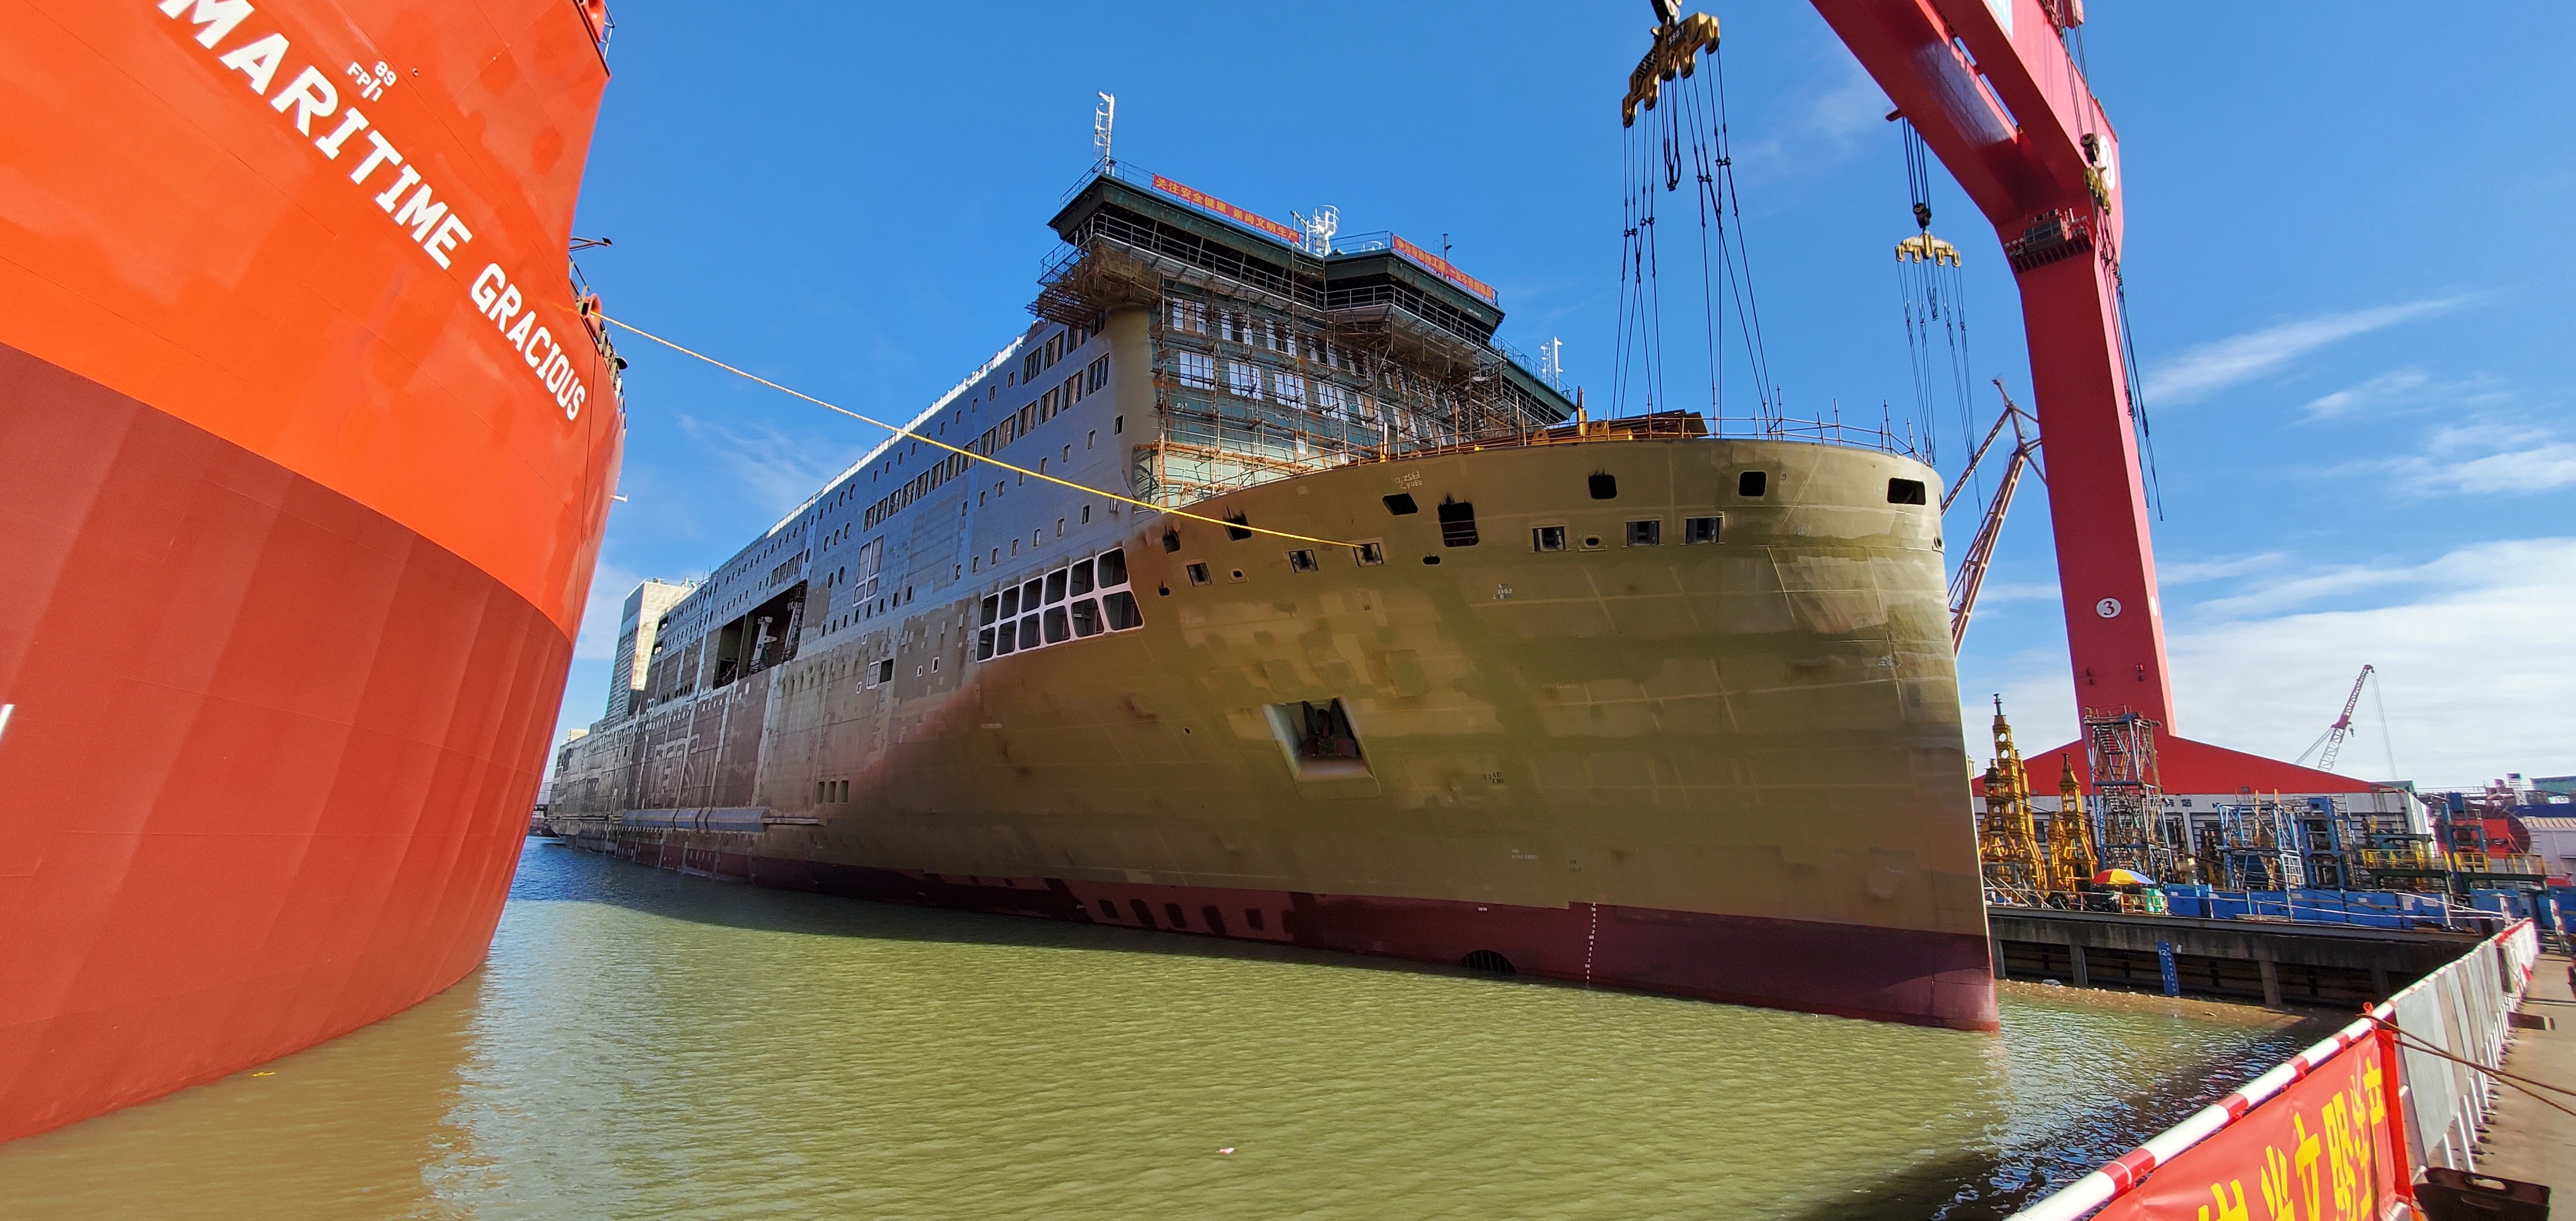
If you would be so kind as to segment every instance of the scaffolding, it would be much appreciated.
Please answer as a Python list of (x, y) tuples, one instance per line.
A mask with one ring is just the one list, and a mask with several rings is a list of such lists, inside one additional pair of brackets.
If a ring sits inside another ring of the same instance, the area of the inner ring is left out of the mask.
[(2248, 804), (2219, 806), (2214, 826), (2202, 827), (2200, 859), (2209, 866), (2208, 883), (2223, 889), (2275, 891), (2309, 886), (2308, 835), (2291, 809), (2277, 800), (2257, 800)]
[(2198, 870), (2184, 846), (2179, 820), (2166, 817), (2156, 760), (2156, 722), (2126, 707), (2113, 711), (2085, 708), (2082, 715), (2093, 793), (2091, 819), (2100, 848), (2100, 864), (2105, 868), (2123, 868), (2158, 882), (2188, 881)]
[(1986, 809), (1979, 825), (1979, 853), (1986, 897), (1989, 903), (2037, 906), (2051, 887), (2050, 871), (2040, 849), (2026, 768), (1997, 695), (1992, 728), (1995, 755), (1982, 781)]
[[(1053, 223), (1066, 244), (1044, 266), (1031, 312), (1051, 320), (1098, 329), (1111, 311), (1138, 309), (1148, 318), (1157, 426), (1127, 429), (1130, 492), (1149, 503), (1173, 509), (1267, 482), (1345, 465), (1453, 451), (1569, 442), (1705, 436), (1728, 432), (1727, 421), (1679, 411), (1613, 421), (1592, 420), (1493, 334), (1502, 317), (1488, 290), (1475, 291), (1442, 259), (1393, 237), (1361, 234), (1295, 244), (1254, 234), (1240, 216), (1219, 222), (1170, 198), (1150, 176), (1123, 164), (1084, 181)], [(1888, 428), (1765, 416), (1749, 434), (1911, 452)]]
[(2100, 859), (2093, 836), (2080, 781), (2069, 755), (2061, 755), (2057, 811), (2048, 818), (2045, 829), (2050, 892), (2071, 894), (2094, 875)]

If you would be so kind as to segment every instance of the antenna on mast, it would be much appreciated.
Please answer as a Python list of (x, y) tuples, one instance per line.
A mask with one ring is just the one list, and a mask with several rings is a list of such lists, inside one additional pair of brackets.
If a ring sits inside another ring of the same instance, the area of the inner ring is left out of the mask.
[(1540, 347), (1541, 373), (1551, 387), (1562, 393), (1562, 373), (1561, 338), (1551, 337), (1550, 342)]
[(1099, 101), (1095, 109), (1093, 139), (1099, 166), (1103, 173), (1114, 171), (1115, 163), (1112, 144), (1115, 112), (1115, 96), (1106, 92), (1097, 92)]
[(1321, 206), (1313, 216), (1297, 216), (1298, 221), (1308, 236), (1308, 252), (1319, 257), (1331, 254), (1331, 239), (1338, 230), (1338, 209), (1329, 204)]

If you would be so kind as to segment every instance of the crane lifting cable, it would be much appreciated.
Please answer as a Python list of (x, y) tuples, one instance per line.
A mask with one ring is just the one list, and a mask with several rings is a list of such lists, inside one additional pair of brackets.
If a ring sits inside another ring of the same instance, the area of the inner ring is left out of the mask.
[[(1705, 14), (1681, 15), (1676, 0), (1652, 0), (1657, 19), (1651, 46), (1636, 68), (1622, 102), (1624, 170), (1619, 328), (1613, 378), (1613, 411), (1623, 410), (1632, 394), (1650, 410), (1678, 407), (1665, 388), (1665, 301), (1660, 289), (1659, 197), (1691, 186), (1696, 216), (1700, 291), (1697, 303), (1709, 384), (1708, 411), (1722, 429), (1731, 363), (1751, 380), (1759, 419), (1766, 431), (1776, 424), (1778, 402), (1767, 364), (1730, 150), (1718, 21)], [(1680, 326), (1689, 306), (1673, 303)], [(1704, 55), (1713, 71), (1698, 72)]]
[[(1964, 444), (1972, 434), (1970, 379), (1972, 375), (1962, 264), (1957, 246), (1931, 234), (1930, 171), (1932, 157), (1915, 127), (1900, 115), (1890, 115), (1898, 124), (1904, 153), (1912, 215), (1919, 232), (1896, 244), (1895, 252), (1901, 308), (1917, 402), (1918, 421), (1928, 448), (1927, 462), (1938, 456), (1930, 438), (1937, 436), (1937, 401), (1946, 395), (1956, 407)], [(1946, 348), (1949, 366), (1945, 389), (1934, 370), (1935, 348)]]

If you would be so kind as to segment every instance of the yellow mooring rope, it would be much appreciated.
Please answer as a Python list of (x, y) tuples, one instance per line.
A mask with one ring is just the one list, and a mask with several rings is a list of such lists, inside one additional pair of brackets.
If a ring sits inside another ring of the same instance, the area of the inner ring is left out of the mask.
[(840, 414), (912, 439), (1009, 471), (1133, 506), (1226, 528), (1285, 539), (1359, 550), (1359, 544), (1298, 534), (1204, 516), (1179, 509), (1162, 507), (1142, 500), (1035, 471), (985, 455), (861, 414), (757, 375), (593, 309), (592, 315), (641, 337), (741, 377)]

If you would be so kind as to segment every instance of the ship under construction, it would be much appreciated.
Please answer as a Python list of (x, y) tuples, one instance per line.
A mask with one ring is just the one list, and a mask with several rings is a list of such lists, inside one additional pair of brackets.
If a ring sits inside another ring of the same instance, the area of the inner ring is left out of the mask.
[(547, 817), (571, 844), (690, 872), (852, 896), (1349, 951), (1811, 1012), (1974, 1029), (1997, 1024), (1932, 471), (1873, 432), (1718, 436), (1691, 412), (1595, 420), (1493, 339), (1503, 316), (1491, 288), (1392, 233), (1328, 240), (1113, 162), (1049, 222), (1064, 243), (1030, 308), (1038, 322), (699, 584), (647, 583), (632, 594), (604, 720), (560, 748)]

